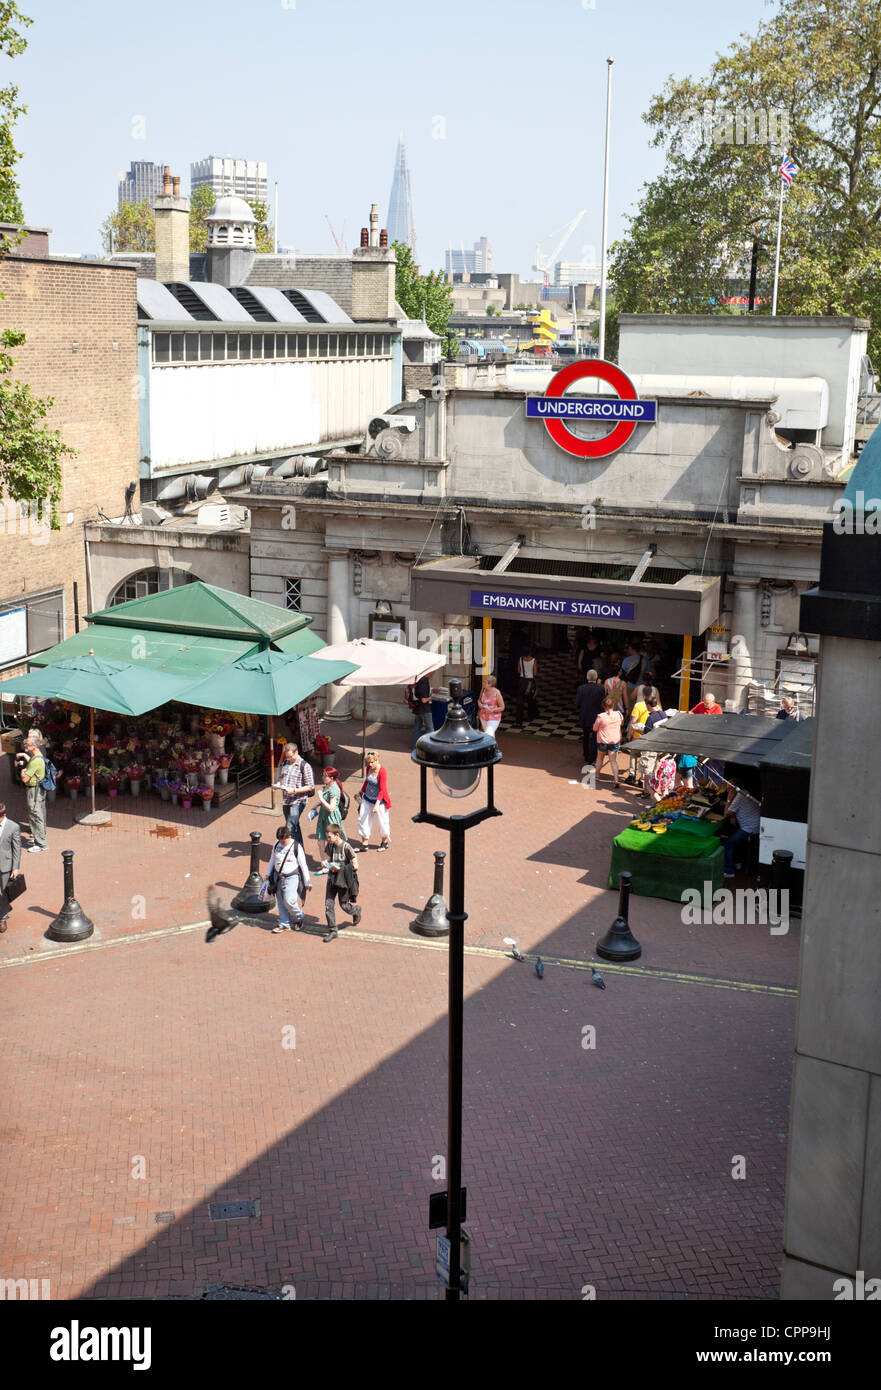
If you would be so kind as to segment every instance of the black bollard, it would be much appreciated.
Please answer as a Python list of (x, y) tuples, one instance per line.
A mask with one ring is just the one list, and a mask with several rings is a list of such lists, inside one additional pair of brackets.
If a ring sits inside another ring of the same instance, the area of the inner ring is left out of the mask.
[(78, 942), (86, 939), (94, 933), (94, 923), (86, 917), (74, 895), (73, 863), (74, 851), (62, 851), (64, 882), (64, 903), (60, 912), (52, 921), (46, 931), (46, 936), (52, 940), (65, 943)]
[(607, 933), (596, 947), (596, 954), (606, 960), (622, 962), (638, 959), (642, 952), (642, 947), (630, 931), (628, 916), (632, 876), (630, 872), (624, 871), (619, 874), (619, 886), (620, 884), (618, 915)]
[(435, 863), (433, 892), (422, 911), (410, 925), (410, 930), (416, 934), (428, 937), (440, 937), (449, 933), (449, 924), (446, 905), (443, 896), (443, 882), (445, 853), (439, 851), (434, 854)]
[(791, 869), (793, 854), (787, 850), (774, 850), (772, 854), (772, 865), (770, 879), (770, 887), (778, 891), (790, 889), (791, 879)]
[(251, 847), (250, 854), (250, 871), (245, 883), (240, 891), (232, 900), (231, 907), (246, 915), (257, 915), (268, 911), (272, 904), (268, 896), (262, 899), (258, 896), (263, 883), (263, 877), (259, 869), (259, 861), (261, 832), (250, 832)]

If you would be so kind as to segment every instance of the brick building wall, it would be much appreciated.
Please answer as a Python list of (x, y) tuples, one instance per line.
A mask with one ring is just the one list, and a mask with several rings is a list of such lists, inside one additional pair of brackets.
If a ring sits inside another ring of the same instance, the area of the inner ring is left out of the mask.
[[(126, 485), (139, 477), (136, 274), (132, 268), (47, 257), (36, 258), (9, 254), (0, 263), (0, 326), (24, 330), (28, 341), (13, 350), (13, 377), (28, 384), (35, 395), (55, 397), (45, 427), (59, 430), (63, 441), (80, 452), (63, 460), (63, 487), (60, 508), (62, 530), (53, 532), (34, 514), (23, 519), (5, 497), (0, 515), (0, 612), (25, 604), (39, 594), (63, 593), (62, 631), (55, 633), (48, 600), (41, 619), (34, 619), (31, 652), (74, 633), (74, 582), (77, 586), (80, 616), (89, 610), (83, 523), (103, 512), (110, 518), (124, 513)], [(9, 622), (0, 634), (0, 674), (7, 676), (24, 667), (10, 664)], [(132, 509), (140, 507), (136, 492)]]

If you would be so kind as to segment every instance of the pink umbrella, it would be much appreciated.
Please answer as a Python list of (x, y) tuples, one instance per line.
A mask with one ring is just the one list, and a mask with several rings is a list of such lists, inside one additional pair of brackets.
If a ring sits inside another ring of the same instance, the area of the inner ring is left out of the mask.
[(413, 683), (446, 664), (445, 656), (409, 646), (393, 640), (380, 641), (369, 638), (357, 638), (346, 643), (326, 646), (313, 654), (315, 660), (344, 661), (353, 663), (359, 668), (334, 683), (344, 686), (363, 688), (362, 723), (362, 769), (365, 763), (366, 733), (366, 690), (367, 686), (404, 685)]

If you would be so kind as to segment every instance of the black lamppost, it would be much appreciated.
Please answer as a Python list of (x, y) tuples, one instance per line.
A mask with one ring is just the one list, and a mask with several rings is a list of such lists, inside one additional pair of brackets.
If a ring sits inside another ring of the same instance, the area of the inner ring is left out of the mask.
[[(417, 823), (427, 823), (450, 832), (449, 884), (448, 1127), (447, 1160), (447, 1234), (450, 1244), (450, 1266), (446, 1300), (459, 1301), (461, 1286), (460, 1254), (462, 1218), (461, 1207), (464, 975), (464, 832), (489, 817), (503, 814), (493, 805), (493, 768), (502, 756), (493, 737), (472, 728), (461, 702), (462, 681), (449, 681), (450, 701), (446, 721), (439, 731), (421, 736), (411, 756), (420, 768), (420, 812), (412, 819)], [(487, 768), (485, 805), (465, 815), (441, 816), (427, 810), (427, 772), (432, 769), (435, 786), (446, 796), (458, 799), (468, 797), (478, 790), (482, 769)]]

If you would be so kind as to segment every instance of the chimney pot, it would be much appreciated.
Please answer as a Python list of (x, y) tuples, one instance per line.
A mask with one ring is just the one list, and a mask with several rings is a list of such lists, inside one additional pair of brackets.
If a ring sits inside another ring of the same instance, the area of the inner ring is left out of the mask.
[(163, 172), (163, 196), (170, 196), (172, 191), (170, 168), (170, 166), (165, 165)]
[(388, 234), (387, 229), (381, 229), (379, 244), (381, 248), (388, 248)]
[(172, 178), (173, 192), (173, 196), (177, 198), (180, 196), (180, 176), (175, 176)]
[(371, 247), (378, 247), (379, 216), (377, 204), (372, 204), (369, 217), (370, 231), (370, 238), (369, 243)]
[(368, 227), (362, 227), (361, 234), (360, 244), (362, 248), (368, 247), (369, 243)]

